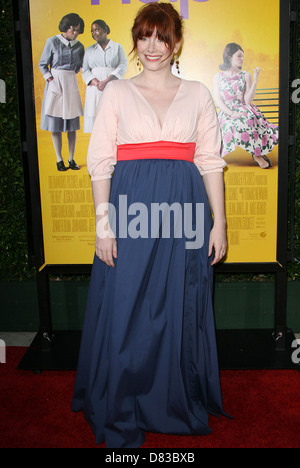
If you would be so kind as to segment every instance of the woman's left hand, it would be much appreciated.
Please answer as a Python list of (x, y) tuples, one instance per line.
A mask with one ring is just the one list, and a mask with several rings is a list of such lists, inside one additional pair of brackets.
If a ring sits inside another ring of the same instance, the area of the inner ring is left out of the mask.
[(212, 266), (218, 263), (221, 259), (225, 257), (227, 250), (227, 245), (226, 226), (215, 224), (211, 231), (210, 235), (209, 248), (209, 256), (211, 256), (214, 249), (214, 258), (212, 262)]

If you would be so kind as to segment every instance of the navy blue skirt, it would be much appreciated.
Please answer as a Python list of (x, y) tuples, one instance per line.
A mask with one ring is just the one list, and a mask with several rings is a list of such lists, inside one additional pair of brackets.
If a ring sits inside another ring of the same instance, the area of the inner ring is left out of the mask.
[[(205, 435), (211, 432), (208, 420), (210, 414), (223, 414), (212, 302), (213, 274), (208, 249), (212, 218), (202, 178), (195, 164), (186, 161), (148, 159), (118, 162), (112, 180), (110, 203), (116, 208), (116, 225), (118, 253), (114, 269), (95, 257), (92, 271), (72, 404), (72, 411), (84, 411), (85, 416), (95, 434), (96, 443), (106, 443), (106, 448), (136, 448), (144, 443), (144, 431), (184, 435)], [(160, 212), (160, 224), (150, 218), (156, 216), (158, 206), (167, 208)], [(124, 218), (128, 228), (126, 236)], [(148, 212), (148, 224), (144, 219)]]

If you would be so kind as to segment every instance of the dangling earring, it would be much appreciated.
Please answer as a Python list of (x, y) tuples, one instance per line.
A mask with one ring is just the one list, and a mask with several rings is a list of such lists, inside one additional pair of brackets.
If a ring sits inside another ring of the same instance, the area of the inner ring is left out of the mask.
[(141, 62), (139, 56), (137, 59), (137, 66), (140, 72), (141, 72), (142, 67), (141, 66)]
[(180, 74), (179, 60), (177, 54), (175, 54), (174, 59), (174, 61), (176, 65), (176, 69), (178, 74)]

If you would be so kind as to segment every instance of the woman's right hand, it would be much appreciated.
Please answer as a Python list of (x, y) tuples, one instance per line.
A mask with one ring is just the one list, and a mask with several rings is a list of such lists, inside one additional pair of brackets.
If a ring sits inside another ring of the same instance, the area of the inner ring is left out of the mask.
[(117, 243), (115, 238), (112, 233), (110, 236), (102, 237), (98, 237), (98, 235), (96, 236), (95, 249), (97, 257), (107, 265), (110, 266), (114, 267), (115, 266), (113, 258), (117, 258)]
[(93, 78), (90, 83), (90, 85), (97, 87), (98, 87), (99, 83), (100, 83), (98, 79), (97, 78)]

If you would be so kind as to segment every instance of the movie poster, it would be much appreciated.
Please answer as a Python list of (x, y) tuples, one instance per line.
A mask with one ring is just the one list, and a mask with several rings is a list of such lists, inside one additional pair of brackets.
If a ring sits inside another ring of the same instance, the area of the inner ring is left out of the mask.
[[(183, 79), (200, 81), (206, 85), (215, 99), (216, 112), (222, 112), (218, 102), (220, 96), (231, 111), (220, 116), (220, 123), (223, 128), (223, 156), (227, 164), (224, 174), (229, 247), (225, 261), (229, 263), (276, 262), (277, 232), (279, 77), (279, 54), (280, 0), (253, 0), (247, 3), (236, 0), (172, 0), (172, 4), (183, 16), (185, 30), (183, 48), (180, 57), (180, 75)], [(64, 15), (76, 12), (85, 22), (84, 32), (77, 37), (82, 46), (79, 54), (86, 53), (86, 49), (96, 43), (91, 34), (91, 26), (95, 20), (103, 20), (110, 28), (109, 38), (115, 43), (120, 45), (126, 58), (126, 71), (120, 71), (119, 79), (127, 79), (139, 73), (137, 63), (132, 54), (131, 28), (138, 9), (151, 0), (49, 0), (45, 2), (38, 0), (29, 0), (30, 12), (36, 120), (45, 264), (89, 264), (93, 262), (95, 234), (94, 210), (90, 178), (86, 166), (86, 158), (90, 135), (84, 131), (84, 116), (80, 115), (80, 129), (76, 129), (76, 138), (69, 142), (66, 133), (62, 133), (62, 154), (65, 165), (68, 164), (70, 144), (73, 152), (75, 146), (74, 160), (80, 169), (76, 170), (58, 171), (55, 146), (59, 140), (53, 140), (52, 131), (41, 130), (41, 112), (47, 76), (41, 72), (41, 60), (47, 66), (46, 40), (60, 34), (58, 26)], [(222, 73), (218, 66), (223, 63), (223, 53), (225, 46), (230, 43), (238, 44), (243, 50), (243, 61), (241, 71), (250, 73), (252, 80), (258, 79), (252, 102), (248, 103), (243, 94), (243, 86), (239, 78), (225, 79), (226, 73), (219, 79), (220, 95), (216, 90), (216, 75)], [(77, 86), (81, 102), (74, 102), (74, 106), (85, 108), (87, 83), (80, 68), (72, 85)], [(261, 168), (256, 161), (262, 154), (271, 162), (268, 169)], [(245, 103), (241, 110), (234, 107), (236, 96)], [(240, 132), (241, 145), (234, 148), (236, 132)], [(251, 131), (243, 131), (241, 119), (247, 122)]]

